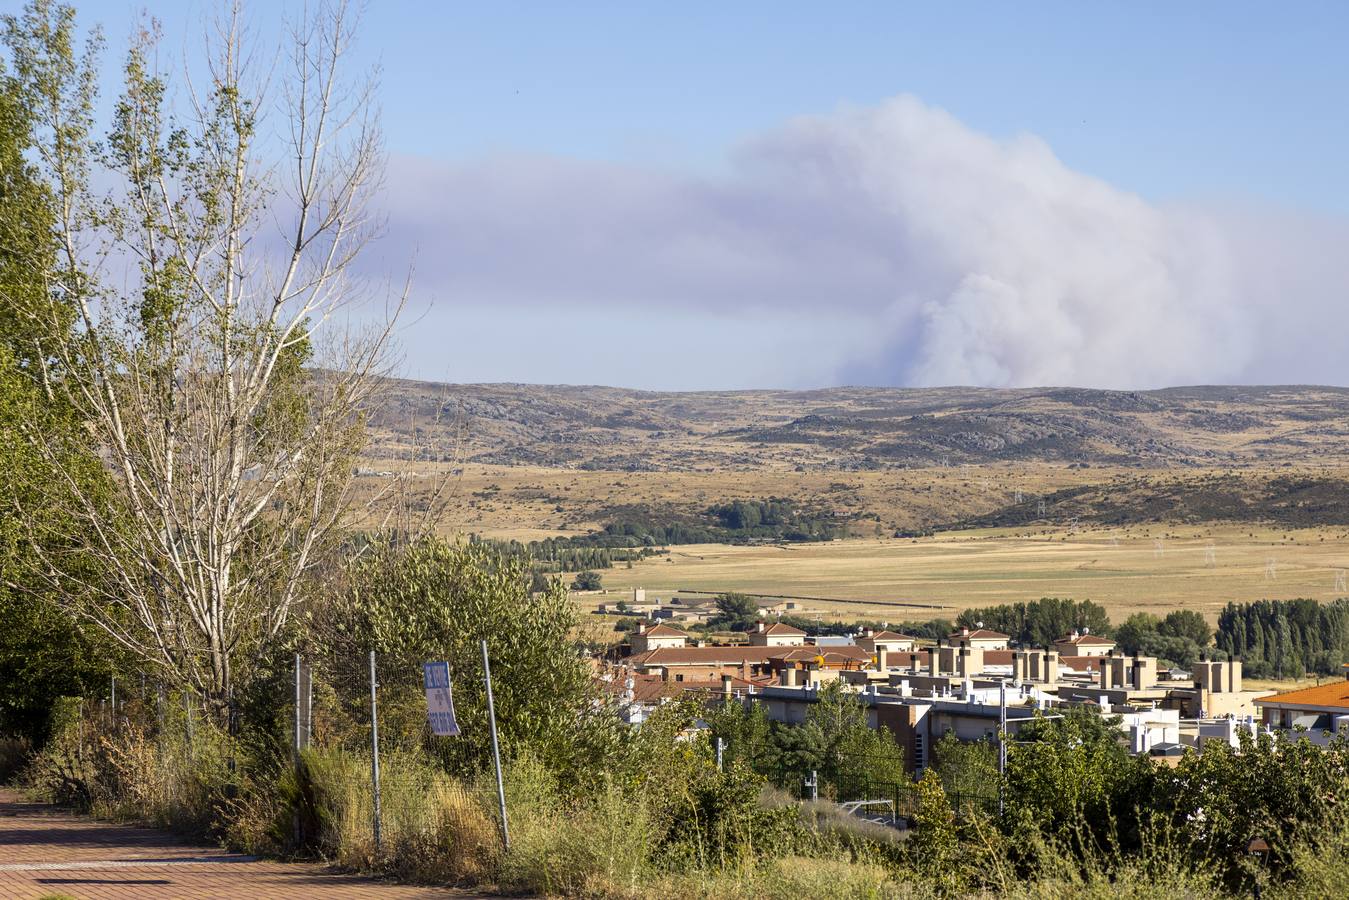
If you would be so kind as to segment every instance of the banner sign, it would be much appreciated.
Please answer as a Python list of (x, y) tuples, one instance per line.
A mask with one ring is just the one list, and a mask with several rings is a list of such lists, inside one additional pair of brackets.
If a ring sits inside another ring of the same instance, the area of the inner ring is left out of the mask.
[(424, 674), (424, 686), (426, 694), (429, 721), (433, 733), (438, 736), (458, 736), (460, 732), (454, 714), (450, 676), (448, 662), (431, 662), (423, 664)]

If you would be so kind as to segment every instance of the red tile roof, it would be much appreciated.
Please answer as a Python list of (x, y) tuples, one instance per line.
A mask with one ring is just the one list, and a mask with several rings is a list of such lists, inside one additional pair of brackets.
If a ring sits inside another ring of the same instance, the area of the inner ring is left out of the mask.
[(782, 623), (775, 623), (768, 626), (760, 633), (772, 636), (804, 636), (806, 633), (802, 630), (796, 628)]
[(863, 635), (858, 639), (877, 641), (894, 641), (898, 640), (911, 642), (917, 640), (914, 637), (897, 633), (888, 630), (884, 630), (869, 636)]
[(1349, 710), (1349, 679), (1341, 679), (1326, 684), (1260, 698), (1255, 698), (1254, 702), (1259, 705), (1269, 705)]
[(690, 635), (680, 630), (664, 624), (660, 624), (646, 630), (641, 636), (648, 637), (679, 637), (687, 639)]
[(628, 674), (614, 673), (614, 677), (599, 682), (602, 689), (617, 698), (621, 698), (626, 691), (626, 679), (631, 676), (633, 683), (633, 702), (653, 702), (665, 697), (675, 696), (680, 691), (677, 687), (665, 681), (657, 674), (633, 673)]
[(1001, 633), (984, 629), (970, 631), (967, 635), (958, 630), (949, 635), (949, 639), (988, 639), (1009, 640), (1011, 636)]

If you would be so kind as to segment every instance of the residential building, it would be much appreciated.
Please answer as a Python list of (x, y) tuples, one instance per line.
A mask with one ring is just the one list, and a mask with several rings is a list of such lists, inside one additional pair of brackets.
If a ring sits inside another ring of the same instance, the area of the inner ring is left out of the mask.
[(760, 622), (754, 630), (749, 633), (749, 643), (754, 646), (781, 647), (795, 647), (804, 646), (806, 642), (806, 635), (804, 631), (781, 623), (775, 623), (771, 624)]
[(1118, 646), (1114, 640), (1097, 635), (1092, 635), (1086, 628), (1080, 631), (1076, 630), (1054, 641), (1055, 648), (1062, 657), (1083, 656), (1107, 656)]
[(1324, 684), (1255, 699), (1254, 703), (1260, 709), (1262, 724), (1272, 729), (1302, 733), (1315, 743), (1326, 743), (1332, 736), (1349, 735), (1349, 679), (1338, 679)]
[(914, 651), (916, 644), (916, 638), (887, 630), (875, 631), (871, 629), (866, 629), (853, 640), (856, 645), (874, 654), (881, 650), (885, 651), (889, 654)]
[(629, 636), (633, 654), (642, 653), (650, 650), (661, 649), (681, 648), (687, 646), (689, 635), (668, 625), (661, 624), (653, 626), (642, 624)]
[(1011, 636), (982, 628), (974, 630), (967, 628), (962, 628), (948, 636), (947, 641), (952, 646), (984, 650), (1007, 650)]

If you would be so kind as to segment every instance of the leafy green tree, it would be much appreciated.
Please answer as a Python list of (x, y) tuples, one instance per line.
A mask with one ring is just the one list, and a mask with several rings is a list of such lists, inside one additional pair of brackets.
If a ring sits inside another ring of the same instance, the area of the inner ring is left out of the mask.
[(1161, 621), (1157, 616), (1146, 613), (1136, 613), (1129, 616), (1116, 631), (1115, 637), (1121, 650), (1128, 654), (1144, 652), (1158, 634)]
[(966, 798), (979, 798), (985, 800), (996, 795), (1000, 775), (998, 769), (998, 753), (995, 745), (988, 741), (961, 741), (951, 732), (947, 732), (934, 745), (933, 769), (940, 775), (942, 784), (947, 795), (959, 795)]
[(942, 786), (942, 780), (936, 771), (929, 769), (917, 783), (917, 808), (914, 818), (914, 826), (907, 847), (907, 854), (911, 866), (923, 880), (934, 886), (941, 895), (959, 896), (964, 893), (969, 874), (962, 863), (962, 849), (954, 811)]
[[(1152, 763), (1146, 758), (1131, 758), (1121, 740), (1116, 717), (1105, 716), (1086, 708), (1076, 707), (1055, 718), (1038, 718), (1021, 727), (1009, 748), (1005, 784), (1007, 820), (1040, 830), (1044, 837), (1081, 852), (1096, 848), (1123, 819), (1132, 819), (1137, 799), (1147, 793)], [(1126, 832), (1136, 833), (1137, 827), (1126, 827)]]
[(753, 628), (759, 620), (759, 606), (751, 596), (740, 593), (729, 592), (720, 595), (715, 599), (716, 615), (709, 619), (708, 626), (737, 631), (747, 631)]
[(602, 589), (602, 577), (600, 573), (588, 570), (577, 573), (571, 585), (571, 589), (575, 591), (597, 591)]
[(1158, 625), (1156, 630), (1164, 635), (1188, 640), (1201, 649), (1209, 646), (1213, 637), (1213, 631), (1201, 613), (1193, 610), (1177, 610), (1169, 613)]
[[(0, 66), (0, 461), (0, 654), (0, 733), (19, 733), (38, 743), (46, 736), (55, 697), (106, 690), (110, 675), (110, 647), (61, 605), (45, 580), (34, 575), (44, 555), (62, 554), (73, 583), (97, 584), (101, 573), (77, 552), (79, 521), (72, 516), (60, 489), (65, 475), (75, 478), (90, 496), (106, 490), (106, 478), (84, 431), (56, 387), (67, 374), (53, 354), (53, 343), (72, 325), (68, 308), (58, 307), (59, 317), (44, 314), (54, 306), (48, 294), (57, 258), (52, 197), (30, 157), (34, 153), (32, 108), (25, 100), (20, 79)], [(35, 430), (47, 435), (41, 452), (31, 439)]]
[(986, 628), (1006, 633), (1016, 642), (1032, 646), (1049, 646), (1057, 639), (1074, 630), (1089, 629), (1092, 633), (1105, 635), (1111, 633), (1110, 621), (1104, 607), (1089, 600), (1078, 601), (1056, 598), (1042, 598), (1036, 601), (965, 610), (958, 617), (956, 624), (974, 629), (981, 621)]
[(350, 585), (322, 608), (315, 622), (314, 648), (342, 697), (351, 698), (356, 715), (361, 717), (366, 652), (376, 650), (381, 680), (390, 693), (391, 711), (400, 696), (409, 709), (403, 729), (389, 728), (388, 734), (422, 735), (425, 711), (420, 695), (422, 662), (443, 660), (450, 663), (456, 714), (463, 733), (459, 739), (435, 744), (450, 764), (471, 771), (489, 758), (490, 746), (480, 640), (488, 641), (498, 727), (507, 754), (529, 753), (559, 771), (581, 775), (578, 758), (586, 758), (587, 741), (613, 738), (600, 733), (608, 718), (595, 713), (597, 697), (588, 668), (570, 636), (578, 615), (559, 584), (543, 594), (531, 593), (526, 563), (516, 557), (504, 557), (484, 545), (451, 545), (429, 537), (404, 547), (384, 543), (355, 564), (348, 577)]
[[(356, 453), (384, 363), (390, 328), (336, 334), (339, 310), (354, 309), (366, 299), (349, 269), (371, 237), (366, 208), (379, 184), (382, 153), (369, 93), (346, 77), (341, 59), (356, 28), (341, 6), (324, 8), (293, 29), (289, 73), (262, 73), (247, 61), (271, 55), (246, 45), (238, 21), (220, 23), (188, 110), (175, 109), (176, 90), (159, 66), (155, 31), (143, 29), (127, 55), (109, 132), (96, 135), (97, 41), (81, 56), (73, 9), (48, 0), (32, 0), (21, 13), (3, 16), (10, 85), (31, 117), (32, 161), (55, 214), (49, 228), (58, 252), (31, 273), (42, 289), (30, 309), (52, 365), (25, 371), (58, 406), (68, 410), (112, 475), (103, 484), (86, 484), (82, 459), (68, 459), (66, 432), (30, 427), (22, 435), (56, 476), (35, 485), (79, 527), (38, 534), (30, 575), (43, 580), (48, 593), (99, 626), (131, 657), (166, 681), (193, 688), (221, 719), (257, 663), (283, 644), (314, 573), (335, 548)], [(101, 279), (108, 256), (129, 261), (114, 279)], [(98, 579), (83, 578), (71, 561), (97, 570)]]

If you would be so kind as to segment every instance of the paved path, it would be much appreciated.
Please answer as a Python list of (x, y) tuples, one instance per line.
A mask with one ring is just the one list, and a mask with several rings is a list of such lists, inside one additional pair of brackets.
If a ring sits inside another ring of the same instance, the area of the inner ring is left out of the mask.
[(22, 900), (56, 894), (76, 898), (148, 898), (229, 898), (233, 899), (302, 897), (317, 900), (353, 898), (466, 898), (463, 892), (398, 885), (361, 877), (338, 874), (319, 864), (264, 861), (182, 841), (157, 830), (109, 824), (75, 816), (45, 805), (25, 802), (14, 792), (0, 788), (0, 898)]

